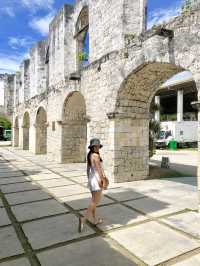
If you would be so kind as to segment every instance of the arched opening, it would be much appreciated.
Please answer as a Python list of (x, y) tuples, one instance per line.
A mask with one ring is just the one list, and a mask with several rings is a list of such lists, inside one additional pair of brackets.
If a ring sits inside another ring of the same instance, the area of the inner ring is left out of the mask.
[(198, 137), (198, 113), (192, 105), (191, 103), (198, 101), (198, 94), (196, 84), (190, 71), (184, 71), (175, 75), (168, 80), (161, 86), (159, 91), (157, 91), (156, 95), (151, 104), (151, 106), (159, 105), (158, 106), (157, 110), (154, 114), (154, 121), (158, 122), (160, 127), (160, 133), (155, 143), (155, 148), (159, 149), (164, 147), (164, 149), (169, 148), (171, 139), (174, 138), (177, 144), (177, 148), (181, 148), (185, 147), (189, 148), (193, 147), (193, 148), (197, 147)]
[(19, 147), (19, 121), (18, 117), (15, 118), (14, 129), (14, 147)]
[(80, 13), (76, 25), (76, 32), (77, 50), (77, 63), (78, 69), (88, 64), (89, 64), (89, 13), (88, 8), (89, 7), (85, 6)]
[(198, 100), (196, 84), (190, 71), (184, 71), (179, 73), (171, 78), (161, 86), (161, 90), (156, 93), (157, 100), (160, 105), (160, 121), (197, 121), (197, 111), (191, 106), (191, 102), (194, 102)]
[(47, 115), (45, 109), (42, 107), (40, 107), (37, 112), (36, 119), (36, 154), (46, 154), (47, 152)]
[(62, 136), (62, 163), (81, 163), (86, 161), (86, 154), (87, 132), (86, 107), (85, 101), (83, 96), (78, 92), (72, 92), (67, 98), (64, 103), (63, 109)]
[(162, 90), (161, 85), (172, 76), (182, 71), (182, 68), (168, 63), (157, 63), (155, 62), (142, 65), (130, 74), (123, 82), (118, 92), (115, 108), (115, 112), (107, 115), (112, 121), (114, 129), (110, 131), (113, 136), (113, 141), (114, 145), (113, 149), (113, 174), (115, 182), (120, 182), (146, 179), (149, 173), (149, 132), (150, 110), (150, 106), (157, 92)]
[(30, 121), (30, 117), (28, 112), (25, 112), (23, 119), (23, 150), (29, 150), (29, 135)]

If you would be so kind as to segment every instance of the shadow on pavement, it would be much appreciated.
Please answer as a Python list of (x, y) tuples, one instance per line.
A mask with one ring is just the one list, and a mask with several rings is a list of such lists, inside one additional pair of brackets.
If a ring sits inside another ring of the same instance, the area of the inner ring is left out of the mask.
[[(36, 253), (42, 265), (51, 266), (59, 265), (60, 266), (71, 265), (81, 266), (92, 265), (107, 265), (108, 261), (110, 266), (120, 266), (139, 265), (133, 263), (128, 254), (112, 240), (98, 236), (101, 232), (148, 220), (145, 214), (149, 214), (170, 208), (172, 204), (164, 200), (157, 199), (133, 188), (118, 187), (109, 189), (105, 194), (97, 210), (99, 216), (104, 217), (104, 224), (98, 227), (100, 231), (96, 230), (93, 225), (88, 224), (83, 234), (78, 234), (78, 218), (82, 211), (87, 207), (91, 197), (89, 191), (81, 184), (74, 183), (63, 186), (62, 185), (48, 188), (39, 184), (34, 180), (27, 180), (26, 178), (32, 175), (40, 175), (42, 171), (32, 169), (20, 169), (22, 172), (14, 168), (17, 164), (17, 159), (12, 162), (13, 166), (8, 166), (9, 162), (0, 157), (0, 181), (5, 178), (10, 179), (14, 178), (13, 173), (21, 173), (17, 178), (24, 182), (16, 183), (15, 179), (12, 184), (1, 184), (0, 187), (8, 204), (7, 208), (12, 211), (33, 249)], [(147, 191), (150, 193), (159, 194), (159, 189), (153, 187)], [(67, 170), (65, 179), (74, 182), (67, 177)], [(7, 170), (1, 173), (1, 169)], [(54, 195), (57, 190), (58, 196)], [(26, 170), (26, 175), (22, 174)]]
[[(189, 165), (180, 164), (174, 163), (170, 163), (170, 169), (174, 170), (181, 173), (182, 175), (189, 176), (197, 176), (197, 166)], [(161, 164), (160, 160), (158, 160), (152, 159), (151, 162), (159, 166), (161, 166)]]

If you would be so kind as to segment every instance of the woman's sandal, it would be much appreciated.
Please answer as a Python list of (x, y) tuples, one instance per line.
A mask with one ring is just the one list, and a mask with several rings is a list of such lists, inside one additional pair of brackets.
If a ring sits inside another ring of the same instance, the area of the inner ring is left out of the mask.
[(103, 223), (103, 219), (102, 218), (98, 218), (97, 222), (94, 223), (95, 226), (99, 225)]
[(78, 232), (81, 233), (82, 232), (84, 227), (84, 222), (83, 224), (82, 219), (83, 218), (79, 217), (79, 221)]

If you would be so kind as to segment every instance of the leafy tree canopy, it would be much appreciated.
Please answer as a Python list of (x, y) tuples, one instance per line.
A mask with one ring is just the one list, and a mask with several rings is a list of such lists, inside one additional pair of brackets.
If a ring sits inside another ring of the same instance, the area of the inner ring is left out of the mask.
[(11, 129), (11, 123), (9, 119), (8, 119), (4, 116), (0, 116), (0, 126), (4, 128), (5, 129)]

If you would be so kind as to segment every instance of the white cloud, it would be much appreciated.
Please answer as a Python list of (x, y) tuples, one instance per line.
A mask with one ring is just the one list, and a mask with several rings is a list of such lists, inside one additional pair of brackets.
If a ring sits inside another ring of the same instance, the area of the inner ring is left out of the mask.
[(31, 11), (34, 13), (35, 10), (40, 9), (51, 9), (53, 8), (54, 0), (21, 0), (22, 5), (30, 9), (32, 9)]
[(5, 16), (6, 15), (10, 17), (15, 17), (15, 15), (14, 11), (12, 7), (7, 6), (5, 7), (0, 8), (0, 15), (4, 15)]
[(19, 38), (17, 37), (9, 37), (8, 43), (11, 48), (13, 49), (26, 48), (31, 46), (34, 42), (34, 40), (32, 38), (28, 37)]
[(181, 10), (181, 5), (177, 5), (177, 3), (175, 6), (171, 6), (167, 9), (163, 9), (159, 8), (160, 9), (155, 9), (150, 16), (147, 27), (148, 29), (152, 28), (153, 25), (157, 25), (168, 21), (172, 18), (179, 15)]
[(29, 26), (40, 33), (41, 35), (46, 36), (48, 34), (49, 30), (49, 25), (52, 20), (54, 16), (54, 12), (52, 12), (47, 15), (43, 17), (36, 17), (32, 19), (34, 20), (30, 21)]
[(21, 38), (15, 37), (9, 37), (8, 39), (8, 43), (11, 48), (13, 49), (26, 48), (31, 46), (34, 42), (34, 40), (32, 38), (28, 37)]
[(19, 68), (20, 63), (26, 58), (27, 58), (27, 54), (19, 54), (15, 55), (5, 54), (0, 54), (0, 73), (12, 73), (18, 70)]

